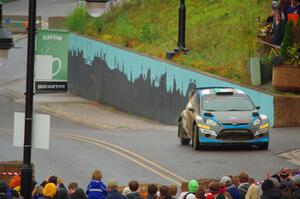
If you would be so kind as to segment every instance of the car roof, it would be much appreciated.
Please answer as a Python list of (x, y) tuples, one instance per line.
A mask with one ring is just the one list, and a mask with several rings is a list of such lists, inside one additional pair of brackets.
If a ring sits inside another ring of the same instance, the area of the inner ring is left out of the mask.
[(206, 95), (245, 95), (246, 97), (246, 93), (244, 91), (237, 89), (229, 87), (201, 87), (194, 89), (191, 93), (192, 95), (196, 93), (199, 93), (201, 96)]

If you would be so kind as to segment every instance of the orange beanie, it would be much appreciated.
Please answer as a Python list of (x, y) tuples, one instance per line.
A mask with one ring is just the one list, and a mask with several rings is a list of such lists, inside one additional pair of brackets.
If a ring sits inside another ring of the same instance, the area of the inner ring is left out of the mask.
[(20, 176), (13, 176), (13, 178), (12, 178), (10, 183), (10, 187), (13, 189), (18, 186), (20, 186), (21, 182), (21, 180)]

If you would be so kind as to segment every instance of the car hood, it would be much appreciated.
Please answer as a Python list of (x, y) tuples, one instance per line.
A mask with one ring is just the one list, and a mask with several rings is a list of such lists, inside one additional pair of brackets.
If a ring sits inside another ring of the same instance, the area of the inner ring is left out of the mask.
[(253, 112), (251, 111), (227, 111), (225, 112), (211, 112), (214, 116), (215, 119), (219, 122), (223, 124), (246, 124), (250, 123), (253, 119), (253, 115), (252, 117)]

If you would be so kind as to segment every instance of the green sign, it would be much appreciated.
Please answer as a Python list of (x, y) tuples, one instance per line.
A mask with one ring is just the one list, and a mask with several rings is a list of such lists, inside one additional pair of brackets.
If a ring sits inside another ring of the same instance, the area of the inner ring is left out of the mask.
[(68, 38), (69, 32), (66, 31), (56, 30), (41, 29), (37, 31), (37, 40), (35, 60), (35, 81), (67, 81), (68, 77)]

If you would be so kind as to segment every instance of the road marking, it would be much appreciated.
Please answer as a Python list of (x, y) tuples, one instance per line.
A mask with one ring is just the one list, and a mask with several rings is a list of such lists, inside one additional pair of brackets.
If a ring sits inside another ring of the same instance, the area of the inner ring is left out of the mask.
[[(144, 168), (156, 174), (169, 181), (177, 184), (180, 185), (182, 181), (188, 181), (187, 179), (183, 178), (157, 164), (131, 151), (117, 145), (115, 145), (105, 141), (84, 136), (72, 134), (67, 134), (65, 133), (61, 134), (55, 133), (51, 133), (54, 135), (59, 137), (63, 137), (80, 141), (95, 145), (117, 154), (127, 159), (128, 159)], [(13, 130), (11, 129), (0, 128), (0, 133), (9, 132), (13, 132)], [(156, 168), (151, 168), (151, 166), (155, 167)], [(130, 155), (132, 156), (134, 157), (130, 157)]]
[[(62, 137), (70, 138), (97, 145), (102, 147), (126, 158), (153, 172), (170, 181), (180, 185), (182, 181), (188, 181), (188, 180), (182, 177), (181, 177), (170, 171), (147, 159), (137, 154), (122, 147), (106, 142), (101, 140), (83, 136), (71, 134), (65, 134), (63, 135), (57, 135), (60, 136), (64, 136)], [(143, 161), (152, 166), (156, 167), (155, 169), (151, 168), (137, 159), (137, 158)], [(157, 170), (160, 170), (167, 174), (171, 176), (171, 178), (163, 174), (159, 171)], [(135, 157), (130, 157), (129, 155), (131, 155)], [(130, 154), (126, 155), (125, 153)], [(122, 152), (119, 151), (124, 151)]]

